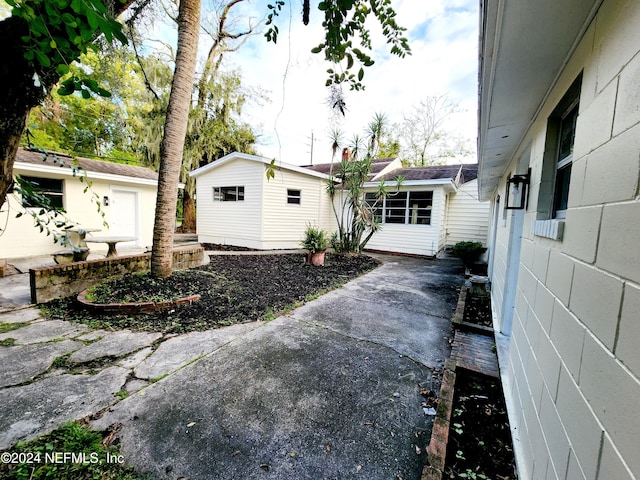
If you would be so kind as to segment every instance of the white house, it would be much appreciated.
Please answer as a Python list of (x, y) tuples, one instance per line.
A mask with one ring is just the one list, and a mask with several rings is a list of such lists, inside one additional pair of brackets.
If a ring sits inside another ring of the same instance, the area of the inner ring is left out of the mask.
[[(331, 233), (338, 229), (330, 198), (326, 191), (327, 181), (338, 165), (324, 164), (301, 167), (278, 163), (274, 179), (268, 179), (266, 173), (271, 160), (251, 155), (233, 153), (190, 173), (197, 179), (197, 221), (199, 242), (226, 244), (262, 249), (279, 249), (298, 248), (307, 223), (315, 224)], [(372, 166), (371, 180), (365, 184), (365, 190), (372, 196), (380, 180), (384, 180), (394, 193), (384, 200), (378, 212), (383, 222), (382, 227), (367, 244), (367, 249), (382, 251), (433, 256), (445, 247), (463, 239), (486, 243), (488, 220), (488, 203), (478, 203), (475, 185), (476, 165), (466, 165), (411, 168), (403, 169), (398, 159), (377, 159)], [(398, 192), (393, 188), (398, 174), (405, 177)]]
[[(154, 214), (157, 188), (157, 173), (147, 168), (82, 158), (76, 158), (80, 169), (74, 168), (73, 158), (63, 154), (46, 154), (26, 149), (19, 149), (14, 166), (14, 174), (33, 181), (38, 187), (54, 204), (65, 208), (68, 218), (81, 228), (101, 230), (95, 235), (116, 235), (136, 238), (134, 242), (122, 243), (118, 246), (148, 246), (152, 244)], [(39, 211), (38, 207), (24, 206), (22, 198), (16, 193), (7, 195), (7, 201), (0, 211), (3, 226), (0, 235), (0, 257), (7, 258), (41, 255), (54, 252), (63, 248), (58, 244), (54, 244), (53, 237), (39, 232), (29, 211)], [(101, 202), (105, 217), (101, 216), (92, 200), (93, 195)], [(92, 244), (91, 249), (106, 248), (106, 244)], [(24, 212), (20, 218), (15, 217), (19, 212)], [(92, 186), (85, 192), (89, 181)], [(105, 220), (109, 226), (102, 225)]]
[(489, 219), (489, 202), (479, 202), (477, 195), (477, 165), (472, 164), (402, 168), (397, 168), (381, 172), (364, 186), (370, 192), (375, 191), (376, 186), (382, 179), (392, 192), (397, 183), (397, 176), (403, 177), (398, 193), (394, 193), (384, 200), (382, 213), (383, 228), (373, 236), (366, 248), (377, 250), (434, 256), (443, 249), (461, 241), (476, 241), (486, 245)]
[(275, 177), (267, 179), (267, 173), (271, 160), (257, 156), (239, 153), (233, 153), (191, 172), (190, 176), (196, 177), (197, 231), (199, 242), (234, 245), (258, 249), (297, 249), (308, 222), (328, 231), (335, 231), (335, 219), (329, 198), (325, 191), (328, 175), (285, 163), (278, 163), (274, 168)]
[[(501, 333), (500, 359), (520, 479), (640, 479), (640, 347), (640, 39), (640, 0), (514, 0), (507, 2), (482, 2), (480, 63), (479, 146), (479, 190), (481, 200), (492, 201), (489, 265), (495, 324)], [(506, 204), (517, 207), (524, 191), (524, 209), (506, 209)]]

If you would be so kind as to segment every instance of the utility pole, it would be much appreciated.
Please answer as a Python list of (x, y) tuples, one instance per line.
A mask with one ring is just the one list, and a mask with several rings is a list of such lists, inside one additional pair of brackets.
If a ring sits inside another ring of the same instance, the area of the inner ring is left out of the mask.
[(310, 160), (310, 164), (313, 165), (313, 158), (314, 140), (314, 133), (312, 129), (311, 134), (311, 141)]

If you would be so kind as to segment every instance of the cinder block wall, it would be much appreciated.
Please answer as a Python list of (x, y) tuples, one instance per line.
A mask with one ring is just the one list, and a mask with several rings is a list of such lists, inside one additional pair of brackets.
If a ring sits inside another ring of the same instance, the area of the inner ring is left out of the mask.
[[(53, 299), (68, 296), (82, 291), (98, 283), (106, 278), (118, 277), (128, 274), (150, 271), (151, 253), (140, 254), (93, 260), (39, 268), (30, 270), (31, 301), (35, 304), (44, 303)], [(204, 250), (202, 246), (177, 248), (173, 250), (173, 269), (177, 270), (190, 268), (202, 265), (204, 258)]]
[[(522, 478), (547, 479), (640, 479), (640, 204), (639, 189), (640, 167), (640, 1), (606, 0), (523, 143), (531, 148), (532, 186), (523, 231), (513, 322), (508, 356), (507, 395), (512, 416), (511, 421), (519, 451), (518, 461)], [(536, 219), (548, 117), (580, 71), (583, 75), (571, 178), (569, 203), (563, 239), (555, 240), (532, 234), (531, 222)], [(492, 279), (494, 314), (501, 319), (512, 214), (502, 220), (502, 210), (498, 212)], [(504, 179), (498, 191), (504, 191)]]

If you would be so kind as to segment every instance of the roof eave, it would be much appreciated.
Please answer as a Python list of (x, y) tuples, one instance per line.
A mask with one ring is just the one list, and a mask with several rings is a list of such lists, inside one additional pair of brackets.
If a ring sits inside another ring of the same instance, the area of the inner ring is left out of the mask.
[(542, 0), (535, 2), (524, 0), (482, 2), (480, 23), (481, 35), (479, 54), (478, 163), (478, 190), (481, 201), (488, 200), (494, 193), (500, 180), (525, 139), (527, 133), (568, 61), (595, 15), (603, 0)]
[(150, 179), (144, 178), (105, 173), (93, 171), (83, 170), (81, 174), (76, 173), (70, 168), (66, 168), (58, 166), (40, 165), (16, 161), (14, 165), (14, 171), (24, 171), (36, 173), (45, 173), (58, 176), (71, 177), (78, 177), (85, 176), (92, 180), (103, 180), (113, 182), (126, 183), (140, 185), (157, 186), (158, 181)]

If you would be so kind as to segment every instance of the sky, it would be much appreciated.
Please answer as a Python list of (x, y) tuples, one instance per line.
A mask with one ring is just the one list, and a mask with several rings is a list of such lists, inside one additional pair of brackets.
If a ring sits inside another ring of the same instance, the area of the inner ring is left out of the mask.
[[(266, 89), (271, 102), (260, 105), (247, 105), (242, 118), (260, 131), (258, 150), (261, 155), (295, 165), (331, 162), (330, 132), (338, 128), (350, 138), (355, 134), (362, 134), (367, 124), (376, 113), (385, 113), (392, 122), (400, 122), (404, 113), (408, 113), (414, 104), (428, 96), (446, 94), (463, 110), (451, 118), (448, 128), (468, 139), (470, 147), (475, 147), (477, 118), (478, 0), (393, 0), (392, 4), (397, 13), (396, 21), (404, 28), (413, 54), (402, 59), (390, 53), (377, 23), (371, 23), (374, 65), (365, 69), (365, 91), (347, 92), (347, 113), (343, 119), (333, 114), (327, 103), (326, 71), (331, 65), (323, 61), (322, 54), (313, 54), (309, 51), (323, 40), (321, 12), (312, 8), (310, 25), (304, 26), (301, 20), (301, 0), (293, 0), (285, 5), (279, 21), (280, 34), (277, 44), (267, 43), (262, 35), (253, 36), (238, 52), (228, 55), (225, 68), (240, 68), (245, 85)], [(264, 12), (264, 1), (253, 1), (253, 10), (244, 13), (244, 17), (256, 19)], [(311, 145), (312, 132), (314, 139), (312, 158)], [(476, 159), (466, 157), (466, 163)]]
[[(351, 92), (345, 87), (347, 110), (345, 117), (338, 116), (328, 107), (327, 69), (332, 66), (323, 60), (322, 54), (312, 54), (311, 49), (323, 41), (322, 13), (315, 8), (317, 1), (312, 0), (311, 21), (307, 27), (301, 21), (302, 0), (287, 0), (278, 20), (280, 32), (277, 45), (266, 41), (262, 34), (253, 35), (237, 52), (226, 54), (223, 69), (240, 71), (245, 86), (251, 89), (260, 89), (270, 98), (268, 102), (249, 102), (244, 108), (242, 120), (252, 126), (258, 134), (257, 151), (261, 155), (294, 165), (331, 162), (331, 132), (337, 129), (343, 132), (347, 139), (363, 134), (366, 126), (376, 113), (384, 113), (392, 123), (399, 123), (417, 102), (429, 96), (445, 94), (462, 110), (450, 118), (448, 129), (467, 139), (470, 148), (475, 149), (477, 128), (478, 0), (391, 0), (397, 14), (396, 22), (405, 28), (412, 54), (404, 58), (391, 55), (376, 20), (368, 24), (372, 34), (374, 66), (365, 69), (365, 91)], [(266, 13), (265, 0), (245, 0), (232, 9), (234, 13), (233, 23), (239, 29), (260, 23)], [(175, 45), (176, 25), (155, 21), (149, 36)], [(207, 23), (211, 4), (222, 0), (203, 0), (203, 24)], [(202, 33), (199, 51), (203, 59), (210, 44), (207, 35)], [(464, 158), (464, 162), (475, 161), (474, 156)]]

